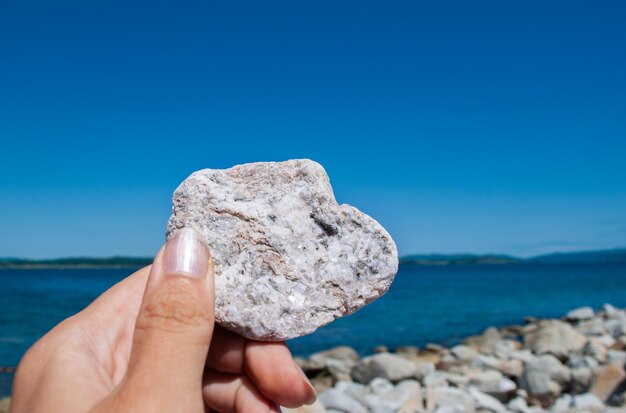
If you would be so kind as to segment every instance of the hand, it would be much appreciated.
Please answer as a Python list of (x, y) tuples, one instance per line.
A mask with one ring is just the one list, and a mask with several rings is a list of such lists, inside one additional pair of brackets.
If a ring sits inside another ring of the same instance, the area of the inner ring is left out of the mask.
[(278, 405), (294, 407), (315, 401), (315, 392), (283, 343), (258, 342), (245, 339), (214, 324), (214, 274), (208, 249), (193, 230), (183, 229), (160, 250), (151, 266), (140, 270), (111, 288), (84, 310), (62, 322), (35, 344), (22, 359), (15, 376), (12, 403), (12, 413), (57, 412), (71, 413), (130, 412), (204, 412), (208, 410), (229, 413), (278, 412)]

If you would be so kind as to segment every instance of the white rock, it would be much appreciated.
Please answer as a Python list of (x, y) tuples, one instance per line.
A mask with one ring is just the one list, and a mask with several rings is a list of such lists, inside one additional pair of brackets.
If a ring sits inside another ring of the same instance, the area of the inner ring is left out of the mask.
[(582, 393), (588, 391), (592, 383), (593, 377), (593, 372), (590, 368), (584, 367), (579, 367), (577, 368), (571, 369), (571, 380), (570, 384), (569, 391), (573, 393)]
[(455, 412), (470, 413), (475, 411), (475, 403), (473, 398), (468, 393), (456, 388), (447, 388), (442, 388), (427, 389), (427, 411), (432, 412)]
[(572, 352), (580, 352), (587, 342), (587, 338), (568, 324), (558, 320), (543, 320), (538, 323), (535, 330), (528, 332), (525, 336), (525, 343), (527, 347), (537, 354), (541, 354), (550, 353), (561, 359), (567, 359)]
[(364, 358), (355, 366), (352, 372), (352, 376), (355, 381), (362, 383), (368, 383), (377, 377), (386, 379), (390, 381), (395, 382), (405, 379), (415, 377), (417, 372), (417, 367), (415, 363), (394, 354), (386, 353), (379, 353)]
[(583, 350), (583, 354), (590, 356), (596, 359), (600, 363), (602, 364), (606, 362), (608, 357), (608, 348), (599, 340), (595, 337), (590, 337), (588, 341)]
[(623, 314), (623, 311), (617, 308), (612, 305), (607, 303), (608, 304), (604, 304), (603, 308), (606, 314), (607, 319), (608, 318), (616, 318), (620, 316), (620, 314)]
[(300, 407), (296, 408), (291, 408), (281, 407), (281, 411), (284, 413), (328, 413), (322, 403), (318, 400), (310, 405), (304, 405)]
[(554, 403), (550, 410), (555, 413), (559, 413), (569, 411), (572, 406), (572, 401), (573, 399), (571, 395), (567, 394), (564, 394), (558, 398)]
[(524, 397), (520, 397), (518, 396), (510, 401), (507, 405), (507, 408), (511, 411), (515, 413), (529, 413), (532, 411), (531, 410), (528, 406), (525, 398)]
[(319, 399), (324, 406), (328, 409), (332, 409), (347, 413), (368, 413), (367, 408), (353, 398), (336, 389), (330, 389), (319, 395)]
[(207, 169), (195, 172), (178, 187), (173, 196), (173, 211), (167, 226), (167, 239), (182, 227), (192, 227), (203, 235), (210, 249), (216, 272), (215, 282), (216, 320), (219, 324), (248, 338), (260, 340), (282, 340), (308, 334), (337, 318), (354, 312), (386, 292), (397, 272), (398, 262), (396, 245), (384, 228), (373, 219), (351, 206), (337, 204), (327, 175), (322, 166), (310, 160), (293, 160), (279, 163), (271, 162), (246, 164), (223, 170)]
[(587, 336), (598, 336), (606, 334), (608, 330), (603, 320), (599, 318), (593, 318), (587, 320), (579, 321), (575, 327), (576, 330), (583, 334)]
[(450, 349), (452, 354), (458, 359), (468, 361), (473, 359), (478, 356), (478, 352), (472, 348), (466, 345), (457, 345)]
[(587, 394), (577, 395), (573, 397), (573, 407), (580, 409), (596, 409), (600, 410), (604, 408), (604, 404), (599, 398), (592, 394), (586, 393)]
[(414, 380), (404, 380), (397, 384), (394, 389), (381, 397), (381, 400), (389, 406), (395, 411), (402, 413), (417, 413), (423, 411), (423, 398), (420, 384)]
[(505, 406), (497, 399), (480, 391), (473, 387), (470, 387), (469, 390), (470, 395), (472, 396), (475, 402), (477, 408), (481, 408), (497, 413), (504, 413), (506, 410)]
[[(350, 381), (342, 381), (335, 383), (334, 389), (339, 391), (345, 394), (358, 401), (362, 400), (365, 394), (367, 394), (369, 389), (364, 386), (363, 384), (357, 383)], [(393, 386), (390, 387), (393, 388)]]
[(626, 352), (618, 350), (610, 350), (608, 351), (607, 362), (610, 363), (617, 363), (626, 364)]
[(587, 306), (586, 307), (582, 307), (574, 309), (568, 312), (565, 317), (566, 319), (574, 321), (586, 320), (594, 317), (594, 311), (591, 307)]
[(608, 319), (604, 322), (604, 326), (609, 333), (611, 335), (616, 338), (622, 335), (626, 334), (626, 314), (622, 312), (617, 314), (615, 318)]
[(451, 373), (437, 370), (426, 375), (423, 380), (426, 387), (434, 388), (436, 387), (447, 386), (448, 384), (452, 384), (458, 387), (463, 387), (470, 383), (470, 378), (466, 376), (459, 374)]
[(387, 378), (377, 377), (372, 380), (367, 386), (372, 394), (374, 394), (378, 396), (382, 396), (390, 392), (394, 389), (394, 386)]
[(520, 386), (530, 394), (535, 395), (542, 395), (559, 393), (561, 388), (568, 384), (571, 378), (571, 374), (568, 368), (562, 365), (560, 361), (550, 354), (545, 354), (534, 359), (526, 364), (524, 372), (520, 379)]

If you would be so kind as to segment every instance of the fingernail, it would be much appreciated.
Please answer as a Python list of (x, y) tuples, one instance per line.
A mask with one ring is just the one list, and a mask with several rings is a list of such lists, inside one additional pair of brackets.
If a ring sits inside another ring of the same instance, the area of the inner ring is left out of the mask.
[(305, 404), (309, 405), (314, 403), (317, 399), (317, 393), (306, 375), (302, 369), (298, 366), (297, 366), (299, 371), (305, 382), (308, 386), (309, 388), (309, 394), (308, 398), (305, 403)]
[(163, 269), (166, 274), (171, 273), (179, 275), (185, 275), (196, 278), (206, 278), (209, 267), (210, 254), (208, 248), (195, 230), (188, 228), (183, 228), (176, 233), (166, 244), (163, 253)]

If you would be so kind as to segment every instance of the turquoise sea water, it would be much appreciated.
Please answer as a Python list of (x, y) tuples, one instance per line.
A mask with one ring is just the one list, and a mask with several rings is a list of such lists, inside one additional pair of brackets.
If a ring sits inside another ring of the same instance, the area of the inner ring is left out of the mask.
[[(589, 305), (599, 308), (605, 301), (626, 308), (626, 264), (575, 265), (561, 264), (522, 265), (402, 266), (389, 292), (382, 298), (353, 315), (339, 320), (309, 336), (293, 340), (289, 344), (295, 355), (304, 355), (341, 344), (351, 345), (364, 355), (371, 352), (374, 346), (384, 344), (391, 348), (401, 345), (423, 345), (429, 341), (450, 345), (469, 335), (478, 333), (488, 326), (521, 323), (525, 316), (548, 317), (559, 317), (576, 306)], [(60, 270), (0, 270), (0, 367), (17, 365), (21, 357), (30, 345), (58, 322), (85, 307), (103, 291), (133, 271), (126, 269), (84, 269)], [(0, 374), (0, 397), (10, 393), (11, 374)]]

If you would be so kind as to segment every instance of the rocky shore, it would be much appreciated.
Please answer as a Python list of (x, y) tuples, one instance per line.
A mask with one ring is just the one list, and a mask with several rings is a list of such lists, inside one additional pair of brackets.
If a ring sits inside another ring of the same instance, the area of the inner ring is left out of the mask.
[[(464, 342), (451, 348), (429, 343), (423, 349), (411, 346), (399, 347), (393, 351), (381, 346), (371, 355), (362, 358), (351, 348), (345, 345), (296, 360), (311, 380), (319, 395), (316, 404), (295, 409), (282, 408), (285, 413), (503, 413), (577, 412), (581, 413), (626, 412), (626, 311), (607, 304), (598, 312), (586, 306), (570, 311), (561, 319), (526, 319), (525, 324), (499, 328), (489, 328), (480, 335), (467, 338)], [(10, 398), (0, 399), (0, 413), (8, 412)]]
[(430, 343), (423, 348), (408, 346), (390, 350), (383, 347), (375, 349), (375, 354), (362, 358), (350, 347), (338, 347), (297, 360), (318, 391), (318, 401), (313, 405), (283, 411), (302, 413), (451, 413), (474, 412), (494, 413), (585, 412), (626, 412), (626, 373), (624, 367), (626, 360), (626, 311), (607, 304), (598, 312), (587, 306), (573, 310), (560, 319), (526, 319), (525, 324), (485, 330), (483, 334), (467, 338), (463, 343), (449, 348)]

